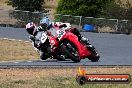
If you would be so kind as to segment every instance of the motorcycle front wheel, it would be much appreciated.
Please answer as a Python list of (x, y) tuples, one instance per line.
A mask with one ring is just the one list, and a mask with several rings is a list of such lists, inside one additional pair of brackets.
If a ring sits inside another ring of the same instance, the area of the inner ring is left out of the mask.
[(50, 57), (46, 54), (47, 53), (41, 52), (40, 57), (41, 60), (45, 60)]
[(52, 57), (55, 58), (60, 61), (66, 61), (65, 56), (64, 56), (60, 54), (57, 54)]

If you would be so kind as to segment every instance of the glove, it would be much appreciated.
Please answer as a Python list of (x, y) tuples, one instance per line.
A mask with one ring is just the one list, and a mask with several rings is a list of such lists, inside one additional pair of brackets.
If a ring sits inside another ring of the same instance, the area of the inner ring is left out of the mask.
[(68, 26), (65, 24), (63, 24), (59, 26), (59, 28), (66, 27)]

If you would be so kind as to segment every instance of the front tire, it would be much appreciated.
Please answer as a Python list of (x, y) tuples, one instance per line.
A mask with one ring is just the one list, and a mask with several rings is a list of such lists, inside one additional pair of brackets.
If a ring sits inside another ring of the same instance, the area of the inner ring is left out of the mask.
[(45, 60), (50, 57), (43, 52), (41, 52), (40, 55), (40, 59), (43, 60)]
[(55, 58), (60, 61), (67, 61), (64, 59), (66, 58), (60, 55), (55, 55), (57, 56), (52, 56)]

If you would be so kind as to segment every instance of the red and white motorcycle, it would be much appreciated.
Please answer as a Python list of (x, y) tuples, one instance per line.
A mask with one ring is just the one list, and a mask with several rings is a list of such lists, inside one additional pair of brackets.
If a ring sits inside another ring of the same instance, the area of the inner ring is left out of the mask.
[[(93, 62), (98, 61), (100, 57), (99, 54), (98, 54), (96, 49), (93, 50), (95, 51), (91, 51), (91, 49), (90, 49), (84, 44), (79, 41), (77, 36), (72, 33), (69, 31), (64, 30), (60, 30), (59, 27), (52, 27), (50, 30), (52, 31), (48, 32), (52, 34), (48, 35), (48, 38), (47, 35), (44, 31), (44, 34), (43, 32), (41, 38), (42, 44), (43, 42), (45, 47), (46, 43), (47, 42), (49, 41), (51, 47), (50, 49), (52, 54), (48, 55), (59, 60), (65, 60), (67, 58), (71, 59), (74, 62), (80, 62), (82, 58), (83, 59), (87, 58)], [(41, 56), (42, 58), (40, 59), (44, 59), (48, 57), (45, 57), (46, 54), (45, 53), (43, 57), (43, 55)], [(47, 54), (49, 54), (48, 52)]]

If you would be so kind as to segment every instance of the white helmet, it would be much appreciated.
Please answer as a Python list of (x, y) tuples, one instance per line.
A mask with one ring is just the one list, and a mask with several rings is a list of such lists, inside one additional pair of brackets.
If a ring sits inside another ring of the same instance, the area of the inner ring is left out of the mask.
[(29, 34), (33, 35), (35, 31), (35, 27), (36, 27), (34, 23), (32, 22), (31, 22), (26, 25), (26, 29)]

